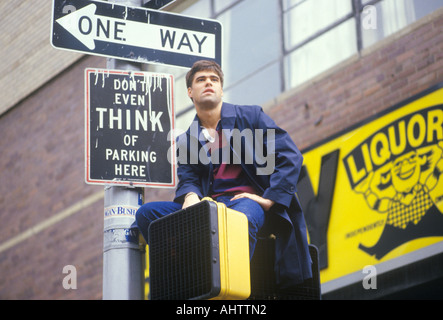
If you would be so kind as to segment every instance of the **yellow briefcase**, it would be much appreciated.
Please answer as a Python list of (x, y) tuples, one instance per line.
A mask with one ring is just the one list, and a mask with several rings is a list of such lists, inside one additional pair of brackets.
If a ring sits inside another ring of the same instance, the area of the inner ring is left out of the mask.
[(248, 222), (246, 216), (242, 213), (228, 208), (222, 203), (217, 203), (205, 197), (199, 204), (178, 211), (155, 221), (150, 225), (149, 234), (150, 300), (213, 299), (247, 299), (250, 295), (250, 276), (249, 253)]

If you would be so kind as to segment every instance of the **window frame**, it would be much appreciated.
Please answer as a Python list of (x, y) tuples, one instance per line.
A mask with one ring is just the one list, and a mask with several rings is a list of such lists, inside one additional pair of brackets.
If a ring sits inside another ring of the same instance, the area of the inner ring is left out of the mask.
[[(290, 70), (285, 70), (285, 61), (291, 54), (305, 45), (317, 39), (329, 31), (350, 20), (351, 19), (355, 19), (355, 28), (357, 53), (360, 53), (363, 49), (363, 39), (362, 24), (361, 20), (363, 11), (366, 6), (372, 6), (384, 0), (371, 0), (364, 4), (363, 5), (363, 0), (347, 0), (351, 2), (351, 12), (329, 24), (302, 41), (289, 48), (286, 48), (285, 39), (285, 14), (306, 1), (314, 1), (312, 0), (302, 0), (299, 2), (285, 8), (284, 0), (278, 0), (279, 14), (277, 23), (280, 31), (279, 40), (280, 47), (279, 49), (280, 53), (278, 58), (268, 62), (265, 68), (275, 63), (279, 64), (280, 86), (280, 94), (293, 88), (287, 83), (286, 79)], [(232, 9), (245, 0), (234, 0), (233, 2), (217, 12), (216, 11), (215, 0), (210, 0), (210, 16), (207, 18), (216, 19), (221, 15)], [(178, 117), (192, 110), (193, 106), (193, 104), (183, 109), (175, 115)], [(235, 83), (230, 84), (225, 90), (234, 87), (240, 82), (248, 78), (251, 75), (245, 75)]]

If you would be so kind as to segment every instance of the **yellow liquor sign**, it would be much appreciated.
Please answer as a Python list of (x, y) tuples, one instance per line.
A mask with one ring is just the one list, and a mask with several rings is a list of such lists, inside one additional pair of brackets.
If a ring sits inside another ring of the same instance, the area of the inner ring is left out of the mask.
[(306, 215), (310, 240), (320, 248), (321, 281), (323, 283), (362, 271), (365, 266), (389, 262), (432, 245), (435, 250), (443, 252), (443, 83), (406, 102), (391, 108), (385, 113), (310, 150), (304, 152), (304, 169), (299, 187), (299, 193)]

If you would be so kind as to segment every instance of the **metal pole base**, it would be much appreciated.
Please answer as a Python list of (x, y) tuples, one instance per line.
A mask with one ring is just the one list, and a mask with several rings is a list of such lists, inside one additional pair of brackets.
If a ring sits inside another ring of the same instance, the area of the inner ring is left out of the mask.
[(137, 188), (117, 187), (105, 187), (105, 194), (104, 240), (103, 263), (103, 300), (140, 300), (144, 298), (144, 263), (145, 247), (135, 222), (135, 213), (143, 201), (143, 196), (142, 189)]

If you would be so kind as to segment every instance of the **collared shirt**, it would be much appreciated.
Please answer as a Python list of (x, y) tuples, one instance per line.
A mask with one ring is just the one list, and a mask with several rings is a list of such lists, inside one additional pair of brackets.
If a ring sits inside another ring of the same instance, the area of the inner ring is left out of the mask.
[(208, 156), (212, 161), (213, 170), (212, 183), (211, 197), (215, 199), (220, 196), (227, 195), (233, 195), (245, 192), (252, 193), (256, 193), (255, 189), (250, 182), (246, 174), (243, 170), (241, 165), (232, 163), (232, 158), (230, 154), (230, 145), (223, 136), (220, 120), (217, 125), (215, 137), (211, 136), (207, 129), (202, 126), (202, 133), (205, 139)]

